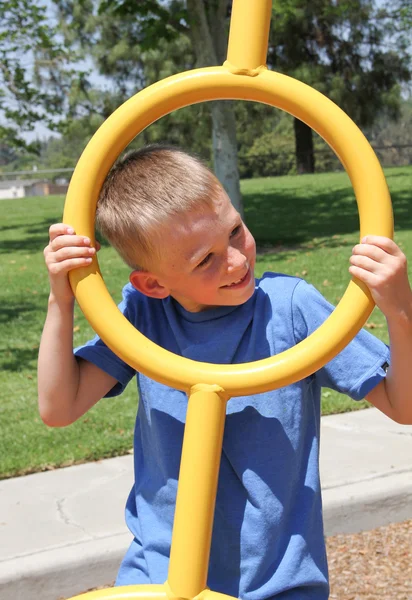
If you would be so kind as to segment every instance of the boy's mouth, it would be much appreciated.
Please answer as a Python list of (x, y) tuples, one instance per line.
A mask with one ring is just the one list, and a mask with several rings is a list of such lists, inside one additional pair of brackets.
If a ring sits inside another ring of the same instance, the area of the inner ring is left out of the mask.
[(223, 288), (231, 288), (237, 286), (239, 286), (244, 283), (247, 279), (250, 273), (250, 268), (248, 268), (248, 269), (244, 276), (241, 278), (231, 283), (224, 286), (220, 286)]

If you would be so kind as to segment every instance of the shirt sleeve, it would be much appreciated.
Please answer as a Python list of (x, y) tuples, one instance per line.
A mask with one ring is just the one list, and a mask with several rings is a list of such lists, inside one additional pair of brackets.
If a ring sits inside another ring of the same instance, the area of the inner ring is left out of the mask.
[[(315, 375), (320, 385), (345, 394), (356, 400), (363, 399), (386, 375), (386, 371), (390, 361), (390, 350), (388, 346), (368, 332), (362, 329), (352, 341), (333, 359), (318, 371)], [(297, 343), (310, 335), (325, 321), (335, 308), (311, 285), (302, 280), (295, 287), (292, 302), (292, 314), (295, 339)]]
[[(107, 393), (105, 397), (113, 397), (122, 393), (129, 382), (137, 372), (109, 349), (100, 337), (97, 335), (85, 344), (74, 349), (74, 355), (79, 358), (89, 361), (116, 379), (118, 383)], [(135, 311), (133, 304), (133, 294), (130, 293), (129, 286), (125, 286), (123, 290), (123, 301), (117, 306), (123, 315), (133, 324)]]

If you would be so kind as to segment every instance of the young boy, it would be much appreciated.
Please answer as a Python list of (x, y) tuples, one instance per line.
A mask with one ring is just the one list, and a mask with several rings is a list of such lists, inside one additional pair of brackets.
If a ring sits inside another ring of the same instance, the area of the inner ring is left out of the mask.
[[(323, 531), (318, 461), (320, 418), (320, 392), (322, 385), (344, 392), (355, 399), (366, 398), (389, 417), (402, 423), (412, 423), (412, 296), (405, 257), (393, 241), (371, 235), (353, 248), (349, 271), (369, 286), (375, 301), (387, 318), (391, 350), (364, 330), (330, 363), (309, 377), (290, 386), (256, 396), (232, 398), (228, 404), (217, 498), (208, 584), (211, 589), (248, 600), (279, 599), (326, 599), (328, 595), (327, 569)], [(333, 309), (314, 288), (298, 278), (269, 272), (255, 282), (255, 241), (213, 174), (196, 159), (178, 150), (165, 147), (150, 147), (131, 154), (113, 168), (103, 187), (97, 211), (97, 226), (132, 269), (120, 309), (143, 334), (170, 351), (192, 359), (216, 363), (239, 363), (257, 360), (284, 351), (312, 333)], [(77, 235), (69, 225), (60, 224), (50, 227), (50, 242), (44, 251), (50, 279), (50, 301), (39, 353), (39, 408), (45, 424), (64, 427), (78, 419), (100, 399), (119, 394), (135, 374), (140, 398), (134, 438), (135, 482), (127, 502), (125, 519), (134, 538), (120, 568), (117, 585), (165, 582), (167, 575), (174, 507), (187, 401), (185, 394), (152, 381), (119, 360), (98, 337), (72, 353), (73, 297), (67, 275), (70, 270), (88, 264), (95, 251), (88, 239)]]

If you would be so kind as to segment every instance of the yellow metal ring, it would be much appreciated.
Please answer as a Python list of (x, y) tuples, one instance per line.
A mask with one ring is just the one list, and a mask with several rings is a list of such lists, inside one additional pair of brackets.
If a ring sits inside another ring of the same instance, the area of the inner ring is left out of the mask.
[[(392, 207), (384, 175), (375, 154), (364, 136), (347, 115), (325, 96), (301, 82), (263, 68), (252, 76), (233, 73), (225, 66), (190, 71), (168, 78), (145, 89), (123, 104), (101, 127), (89, 143), (79, 161), (69, 187), (64, 214), (64, 222), (73, 226), (78, 234), (94, 238), (94, 215), (100, 189), (107, 174), (117, 157), (137, 134), (157, 119), (179, 108), (200, 102), (221, 99), (241, 99), (269, 104), (288, 112), (306, 123), (325, 139), (339, 157), (350, 177), (358, 204), (360, 220), (360, 236), (371, 234), (393, 237)], [(264, 360), (236, 365), (217, 365), (192, 361), (169, 352), (147, 339), (130, 324), (117, 308), (105, 287), (96, 258), (91, 266), (70, 272), (71, 286), (88, 321), (109, 347), (128, 364), (149, 377), (167, 385), (187, 391), (196, 383), (218, 384), (231, 396), (248, 395), (287, 385), (316, 371), (346, 346), (364, 324), (374, 306), (367, 289), (359, 283), (352, 281), (334, 312), (316, 332), (289, 350)]]

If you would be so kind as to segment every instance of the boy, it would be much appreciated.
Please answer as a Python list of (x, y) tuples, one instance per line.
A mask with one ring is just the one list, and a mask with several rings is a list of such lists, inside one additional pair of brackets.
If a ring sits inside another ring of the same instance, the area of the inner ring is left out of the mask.
[[(228, 404), (217, 498), (208, 584), (213, 590), (250, 600), (276, 599), (326, 599), (328, 595), (327, 570), (323, 532), (318, 462), (321, 385), (336, 389), (359, 399), (365, 397), (389, 417), (403, 423), (412, 423), (412, 294), (407, 275), (406, 259), (393, 241), (371, 235), (353, 249), (349, 271), (370, 286), (374, 299), (387, 318), (392, 351), (364, 330), (330, 363), (310, 377), (285, 388), (250, 397), (232, 398)], [(255, 282), (254, 271), (256, 253), (254, 240), (214, 176), (196, 159), (174, 148), (150, 147), (131, 154), (115, 166), (104, 183), (97, 211), (97, 225), (132, 270), (120, 309), (143, 334), (170, 351), (192, 359), (217, 363), (240, 363), (261, 359), (289, 348), (307, 336), (323, 322), (332, 309), (319, 293), (301, 279), (270, 273)], [(75, 421), (103, 397), (117, 395), (135, 374), (140, 396), (134, 440), (135, 482), (126, 505), (126, 520), (134, 538), (120, 568), (117, 585), (166, 581), (176, 491), (187, 399), (183, 393), (147, 379), (117, 358), (98, 337), (72, 353), (73, 299), (67, 276), (69, 270), (89, 263), (95, 250), (69, 226), (61, 224), (50, 227), (50, 242), (45, 251), (51, 286), (49, 306), (39, 353), (39, 405), (42, 418), (50, 426), (65, 426)]]

